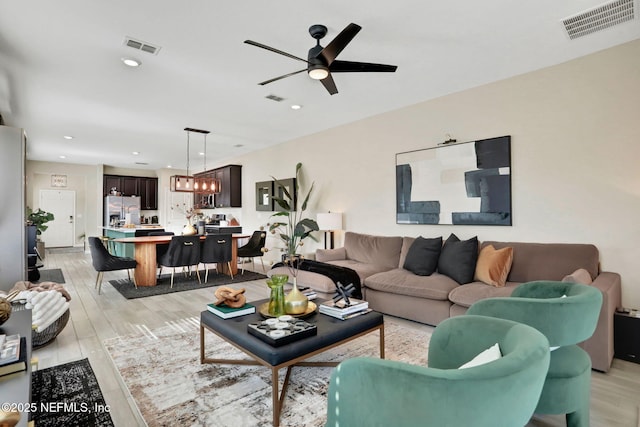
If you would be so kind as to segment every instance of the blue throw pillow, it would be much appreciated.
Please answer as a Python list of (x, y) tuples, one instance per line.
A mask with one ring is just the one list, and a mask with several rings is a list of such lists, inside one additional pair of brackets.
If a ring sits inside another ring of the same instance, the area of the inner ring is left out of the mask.
[(445, 242), (438, 261), (438, 269), (439, 273), (446, 275), (460, 284), (465, 284), (473, 281), (478, 255), (478, 243), (477, 236), (465, 241), (461, 241), (453, 232)]
[(407, 253), (403, 267), (405, 269), (412, 272), (417, 275), (424, 276), (428, 276), (435, 272), (438, 265), (438, 261), (442, 247), (442, 237), (434, 238), (429, 238), (417, 237), (410, 247)]

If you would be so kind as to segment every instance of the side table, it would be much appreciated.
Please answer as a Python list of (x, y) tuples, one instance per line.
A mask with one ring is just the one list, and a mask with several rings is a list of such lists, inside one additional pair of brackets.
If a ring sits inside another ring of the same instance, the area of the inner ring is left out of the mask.
[(616, 311), (614, 317), (614, 345), (616, 358), (633, 362), (640, 363), (640, 311), (636, 310), (631, 310), (625, 309), (625, 312)]

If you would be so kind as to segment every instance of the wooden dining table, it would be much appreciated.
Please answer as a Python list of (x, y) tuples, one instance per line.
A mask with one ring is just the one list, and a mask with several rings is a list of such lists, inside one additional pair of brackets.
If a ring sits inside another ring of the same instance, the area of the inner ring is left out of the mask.
[[(135, 249), (134, 256), (138, 264), (135, 269), (135, 278), (137, 286), (155, 286), (157, 283), (157, 272), (156, 245), (161, 244), (168, 244), (174, 236), (151, 236), (129, 237), (114, 239), (114, 242), (130, 244), (135, 244)], [(217, 269), (219, 273), (236, 275), (238, 271), (237, 264), (237, 256), (238, 240), (252, 236), (241, 234), (232, 234), (232, 258), (230, 262), (231, 268), (229, 269), (227, 263), (217, 263)], [(207, 236), (203, 235), (200, 238), (203, 242)]]

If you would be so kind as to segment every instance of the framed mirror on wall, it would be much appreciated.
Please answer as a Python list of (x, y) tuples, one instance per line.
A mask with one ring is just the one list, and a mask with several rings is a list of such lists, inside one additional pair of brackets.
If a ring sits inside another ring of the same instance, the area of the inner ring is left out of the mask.
[(263, 182), (256, 182), (256, 211), (273, 211), (273, 202), (272, 198), (273, 194), (273, 189), (274, 181), (265, 181)]
[[(288, 179), (279, 179), (278, 181), (274, 181), (274, 197), (286, 200), (290, 203), (291, 207), (294, 208), (297, 206), (296, 178), (290, 178)], [(278, 203), (273, 202), (273, 211), (282, 211), (282, 209)], [(285, 196), (285, 188), (291, 199)]]
[(454, 144), (448, 144), (426, 149), (396, 154), (396, 223), (402, 224), (500, 225), (512, 226), (510, 136), (500, 137)]

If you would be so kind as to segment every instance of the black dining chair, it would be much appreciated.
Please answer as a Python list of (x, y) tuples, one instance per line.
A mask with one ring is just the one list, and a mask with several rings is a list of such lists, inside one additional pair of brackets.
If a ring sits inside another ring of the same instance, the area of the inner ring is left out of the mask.
[[(237, 249), (237, 256), (240, 258), (251, 258), (253, 271), (255, 269), (254, 257), (259, 257), (262, 264), (263, 273), (265, 271), (264, 263), (262, 257), (264, 256), (266, 239), (266, 232), (264, 231), (258, 230), (253, 232), (252, 236), (246, 244)], [(242, 262), (242, 275), (244, 272), (244, 259)]]
[[(131, 283), (131, 278), (130, 269), (135, 269), (137, 265), (137, 260), (130, 258), (111, 255), (105, 247), (100, 238), (96, 237), (89, 237), (89, 245), (92, 258), (92, 263), (94, 268), (98, 273), (95, 286), (98, 290), (98, 294), (100, 295), (103, 276), (105, 271), (127, 270), (128, 278)], [(134, 275), (133, 285), (137, 288)]]
[[(158, 260), (166, 253), (169, 246), (169, 243), (164, 243), (160, 244), (156, 244), (156, 260), (159, 267), (159, 265)], [(166, 231), (162, 230), (164, 231), (151, 231), (146, 235), (149, 236), (173, 236), (175, 232), (170, 232)]]
[(172, 267), (171, 280), (171, 288), (173, 287), (175, 268), (179, 267), (188, 268), (186, 273), (191, 274), (190, 266), (195, 266), (196, 274), (198, 279), (198, 283), (201, 283), (199, 272), (197, 267), (200, 262), (200, 251), (201, 253), (200, 236), (173, 236), (168, 247), (167, 252), (158, 259), (158, 262), (161, 273), (163, 267)]
[(233, 279), (233, 274), (231, 269), (232, 249), (232, 238), (231, 234), (209, 234), (202, 243), (200, 259), (200, 263), (204, 264), (205, 268), (205, 283), (208, 283), (208, 264), (216, 264), (216, 271), (217, 269), (217, 263), (222, 263), (226, 262), (232, 279)]

